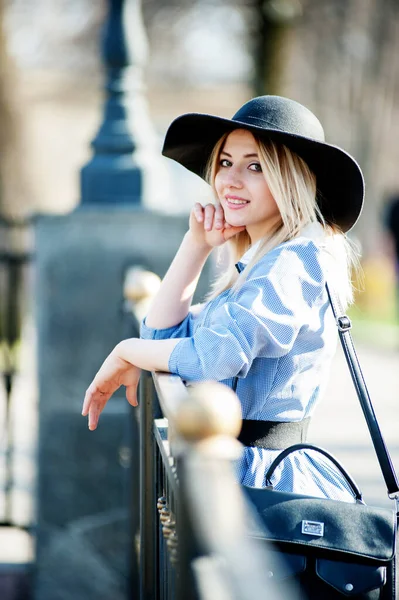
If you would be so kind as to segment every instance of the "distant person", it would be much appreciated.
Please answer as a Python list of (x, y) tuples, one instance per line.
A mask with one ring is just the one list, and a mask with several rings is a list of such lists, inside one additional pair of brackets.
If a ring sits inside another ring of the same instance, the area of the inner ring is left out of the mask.
[[(163, 153), (206, 180), (214, 188), (215, 204), (195, 205), (191, 212), (188, 230), (142, 325), (142, 339), (122, 340), (105, 360), (87, 391), (82, 412), (89, 417), (89, 429), (95, 429), (106, 402), (121, 385), (126, 385), (127, 400), (135, 407), (140, 369), (166, 371), (177, 374), (185, 381), (218, 380), (236, 391), (242, 407), (243, 427), (240, 438), (246, 447), (237, 468), (240, 483), (263, 488), (267, 470), (281, 449), (305, 440), (309, 419), (324, 392), (336, 346), (337, 332), (325, 285), (329, 280), (344, 308), (352, 301), (351, 267), (354, 256), (345, 235), (358, 219), (362, 208), (364, 189), (362, 173), (354, 159), (343, 150), (325, 142), (323, 128), (318, 120), (307, 108), (290, 99), (274, 96), (262, 96), (249, 101), (230, 119), (204, 114), (186, 114), (176, 119), (167, 130)], [(278, 470), (274, 489), (344, 500), (352, 498), (343, 476), (321, 454), (316, 461), (311, 451), (303, 450), (288, 457)], [(226, 243), (231, 246), (231, 263), (214, 286), (205, 304), (192, 311), (191, 302), (199, 276), (212, 249)]]

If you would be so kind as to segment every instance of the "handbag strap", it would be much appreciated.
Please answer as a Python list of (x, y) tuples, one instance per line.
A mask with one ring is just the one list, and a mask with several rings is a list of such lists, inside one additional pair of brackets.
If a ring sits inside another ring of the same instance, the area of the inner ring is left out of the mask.
[(387, 488), (388, 496), (397, 496), (399, 492), (399, 484), (389, 452), (383, 439), (361, 368), (355, 349), (352, 337), (350, 331), (352, 325), (348, 316), (342, 313), (338, 307), (339, 305), (327, 282), (326, 284), (327, 292), (337, 326), (341, 343), (344, 353), (352, 378), (366, 421), (372, 440), (377, 457)]
[(300, 450), (312, 450), (324, 455), (333, 463), (342, 474), (349, 485), (355, 497), (358, 502), (363, 502), (361, 492), (352, 478), (335, 457), (325, 450), (317, 446), (305, 443), (300, 443), (285, 449), (273, 460), (266, 474), (265, 479), (266, 486), (272, 487), (271, 479), (274, 472), (279, 463), (285, 459), (290, 453)]

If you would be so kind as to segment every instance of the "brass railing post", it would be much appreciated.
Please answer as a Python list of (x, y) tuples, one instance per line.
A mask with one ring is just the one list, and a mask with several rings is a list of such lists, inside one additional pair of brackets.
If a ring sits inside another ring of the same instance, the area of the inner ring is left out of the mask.
[[(178, 531), (181, 558), (184, 562), (181, 567), (181, 585), (177, 600), (191, 599), (210, 600), (221, 597), (225, 600), (252, 600), (256, 598), (266, 598), (270, 600), (282, 600), (283, 596), (268, 578), (265, 571), (268, 560), (267, 554), (248, 535), (250, 519), (254, 517), (234, 473), (233, 463), (241, 456), (243, 448), (236, 438), (241, 428), (241, 408), (238, 398), (231, 389), (221, 384), (208, 382), (194, 387), (191, 391), (189, 399), (182, 405), (176, 415), (175, 424), (176, 432), (188, 446), (182, 451), (179, 473), (181, 515)], [(187, 593), (195, 587), (198, 591), (194, 597)]]

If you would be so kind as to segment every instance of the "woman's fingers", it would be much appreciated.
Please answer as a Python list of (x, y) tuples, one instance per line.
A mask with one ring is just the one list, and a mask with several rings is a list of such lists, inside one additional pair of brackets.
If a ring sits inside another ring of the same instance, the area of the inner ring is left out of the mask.
[(220, 203), (215, 204), (208, 203), (204, 208), (200, 203), (196, 203), (193, 208), (193, 212), (196, 220), (199, 223), (204, 223), (204, 227), (205, 231), (211, 231), (214, 227), (219, 230), (223, 229), (225, 221), (224, 220), (224, 212), (222, 207)]
[(224, 212), (221, 204), (217, 203), (215, 207), (214, 221), (215, 227), (215, 228), (219, 230), (223, 229), (225, 221), (224, 220)]
[(90, 386), (86, 393), (82, 413), (83, 417), (88, 415), (88, 426), (90, 430), (94, 430), (97, 426), (100, 415), (111, 396), (113, 392), (104, 393), (99, 390), (94, 388)]
[[(89, 388), (86, 393), (82, 413), (83, 417), (88, 415), (88, 426), (90, 430), (95, 430), (98, 424), (99, 418), (106, 404), (111, 397), (115, 390), (106, 393), (102, 392), (98, 389)], [(131, 405), (135, 407), (138, 405), (137, 398), (137, 384), (134, 384), (126, 386), (126, 398)]]
[(90, 385), (85, 394), (82, 410), (82, 414), (83, 416), (87, 416), (89, 412), (90, 408), (95, 396), (98, 391), (93, 381)]
[(87, 416), (87, 414), (88, 414), (91, 402), (91, 396), (89, 392), (90, 387), (86, 392), (85, 395), (83, 403), (82, 412), (82, 416)]
[(93, 431), (97, 428), (99, 417), (101, 411), (96, 407), (94, 406), (90, 408), (88, 416), (88, 426), (89, 430)]
[(138, 406), (137, 395), (137, 386), (133, 385), (126, 387), (126, 397), (128, 401), (133, 407), (137, 407)]
[(107, 381), (107, 383), (102, 386), (97, 384), (98, 374), (97, 375), (87, 390), (85, 396), (82, 409), (82, 416), (88, 416), (88, 426), (90, 430), (96, 429), (100, 415), (108, 401), (116, 390), (120, 387), (116, 381)]
[(245, 227), (235, 228), (226, 223), (223, 207), (218, 201), (216, 204), (209, 203), (204, 207), (199, 203), (195, 204), (190, 214), (190, 230), (196, 241), (209, 247), (217, 247), (223, 244), (229, 239), (246, 228)]
[(96, 429), (100, 415), (108, 401), (115, 392), (123, 384), (126, 388), (126, 395), (127, 399), (132, 406), (137, 406), (137, 390), (140, 377), (140, 369), (120, 358), (113, 352), (107, 358), (87, 390), (85, 396), (82, 409), (82, 416), (88, 416), (88, 425), (90, 430)]
[(194, 215), (198, 223), (202, 223), (204, 220), (204, 210), (203, 206), (200, 203), (196, 202), (193, 208)]
[(85, 416), (88, 414), (90, 408), (93, 403), (98, 404), (103, 404), (104, 407), (106, 403), (113, 394), (120, 386), (119, 382), (116, 380), (109, 380), (103, 383), (102, 385), (98, 383), (99, 375), (98, 373), (90, 385), (86, 392), (83, 404), (82, 411), (82, 415)]
[(215, 212), (215, 206), (212, 204), (208, 204), (205, 206), (204, 213), (204, 227), (206, 231), (211, 231), (213, 227), (214, 218)]

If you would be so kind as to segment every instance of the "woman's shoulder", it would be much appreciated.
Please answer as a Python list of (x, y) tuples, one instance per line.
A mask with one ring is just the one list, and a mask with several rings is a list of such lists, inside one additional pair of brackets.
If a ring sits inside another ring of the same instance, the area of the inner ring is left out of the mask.
[(311, 277), (314, 280), (322, 282), (324, 278), (321, 260), (321, 251), (320, 247), (315, 241), (305, 237), (301, 236), (280, 244), (260, 258), (251, 271), (251, 277), (258, 276), (261, 274), (279, 278), (287, 276)]
[(289, 306), (293, 315), (299, 309), (307, 309), (314, 306), (323, 297), (326, 278), (320, 258), (320, 249), (314, 241), (299, 238), (281, 244), (273, 249), (258, 260), (249, 273), (239, 292), (243, 296), (248, 293), (250, 298), (256, 296), (265, 304), (279, 306), (278, 311), (283, 311)]
[(321, 249), (320, 244), (310, 238), (303, 236), (299, 235), (291, 240), (284, 242), (275, 248), (277, 254), (286, 253), (292, 253), (302, 255), (306, 258), (312, 259), (312, 257), (319, 256)]

